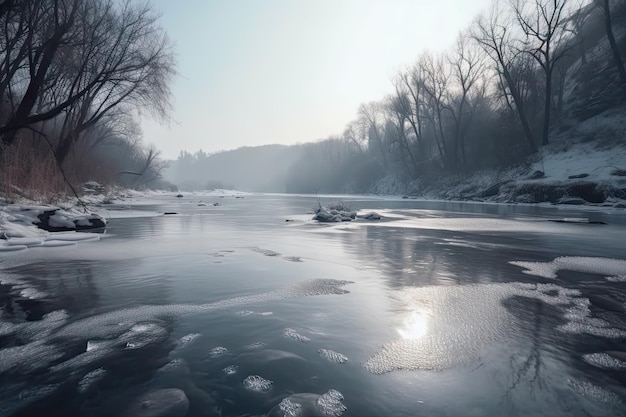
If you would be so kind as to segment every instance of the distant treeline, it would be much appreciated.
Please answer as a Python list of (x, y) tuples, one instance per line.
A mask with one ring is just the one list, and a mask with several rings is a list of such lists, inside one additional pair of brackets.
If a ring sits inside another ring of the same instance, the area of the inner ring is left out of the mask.
[[(453, 47), (441, 52), (426, 51), (419, 55), (413, 65), (398, 72), (393, 80), (394, 92), (378, 101), (361, 105), (356, 119), (347, 125), (343, 134), (313, 143), (280, 149), (275, 156), (269, 157), (267, 147), (258, 150), (263, 157), (255, 161), (253, 148), (216, 155), (182, 153), (169, 172), (171, 179), (190, 186), (204, 187), (209, 180), (227, 182), (242, 188), (294, 192), (360, 192), (372, 190), (377, 181), (389, 177), (408, 183), (419, 178), (464, 173), (478, 169), (514, 163), (540, 150), (555, 132), (564, 132), (577, 123), (623, 103), (626, 96), (626, 74), (622, 57), (626, 52), (626, 0), (573, 1), (569, 0), (497, 0), (468, 27), (460, 33)], [(241, 175), (240, 169), (256, 179), (252, 182)], [(229, 163), (221, 165), (217, 162), (229, 159)], [(238, 156), (245, 158), (238, 164)]]
[(175, 71), (172, 46), (150, 6), (142, 2), (107, 0), (0, 0), (0, 186), (53, 192), (61, 190), (65, 179), (75, 183), (88, 180), (137, 186), (156, 180), (164, 164), (158, 160), (158, 150), (142, 145), (137, 116), (148, 113), (161, 118), (166, 116), (169, 108), (169, 83)]

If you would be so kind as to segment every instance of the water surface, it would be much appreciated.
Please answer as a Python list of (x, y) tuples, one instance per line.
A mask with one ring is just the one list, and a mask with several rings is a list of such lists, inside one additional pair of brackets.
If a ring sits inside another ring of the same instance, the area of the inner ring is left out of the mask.
[[(355, 210), (380, 212), (384, 220), (320, 225), (309, 220), (318, 200), (311, 196), (251, 195), (243, 198), (186, 196), (181, 199), (165, 196), (127, 211), (122, 205), (107, 208), (112, 218), (101, 240), (60, 248), (34, 248), (0, 257), (0, 416), (124, 416), (142, 394), (161, 388), (180, 388), (190, 400), (187, 416), (307, 416), (293, 401), (317, 401), (319, 415), (370, 416), (613, 416), (626, 415), (626, 364), (607, 355), (605, 351), (626, 351), (626, 322), (623, 311), (626, 283), (626, 215), (619, 211), (589, 211), (552, 207), (343, 197)], [(548, 220), (584, 217), (607, 225), (555, 223)], [(198, 206), (200, 200), (221, 205)]]

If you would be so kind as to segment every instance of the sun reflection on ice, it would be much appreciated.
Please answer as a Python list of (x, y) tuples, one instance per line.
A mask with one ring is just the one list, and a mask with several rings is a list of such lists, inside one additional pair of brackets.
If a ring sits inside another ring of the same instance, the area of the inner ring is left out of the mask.
[(403, 327), (397, 330), (401, 337), (404, 339), (414, 340), (423, 337), (427, 333), (428, 329), (428, 319), (429, 315), (427, 310), (421, 309), (412, 311), (410, 315), (404, 320)]

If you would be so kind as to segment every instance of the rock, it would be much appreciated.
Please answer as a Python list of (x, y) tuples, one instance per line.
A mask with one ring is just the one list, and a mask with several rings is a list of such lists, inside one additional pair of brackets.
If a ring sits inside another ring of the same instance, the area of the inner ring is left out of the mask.
[(540, 179), (545, 177), (545, 173), (543, 171), (537, 170), (538, 171), (534, 171), (528, 178), (532, 180), (536, 179)]
[(106, 223), (105, 219), (95, 213), (88, 214), (70, 217), (59, 212), (60, 209), (45, 210), (36, 217), (40, 220), (36, 225), (39, 228), (50, 232), (69, 231), (79, 231), (101, 229), (106, 228)]
[(216, 202), (212, 204), (214, 205), (213, 206), (217, 207), (217, 206), (221, 205), (217, 202)]
[(179, 198), (183, 198), (183, 194), (177, 194), (176, 197)]
[(622, 177), (626, 176), (626, 170), (620, 169), (614, 169), (610, 174), (610, 175), (617, 176), (622, 176)]
[(189, 401), (184, 391), (176, 388), (168, 388), (166, 389), (161, 389), (147, 393), (138, 398), (131, 404), (123, 415), (125, 417), (185, 417), (189, 408)]
[(175, 215), (179, 213), (175, 212), (165, 212), (162, 214), (167, 215)]

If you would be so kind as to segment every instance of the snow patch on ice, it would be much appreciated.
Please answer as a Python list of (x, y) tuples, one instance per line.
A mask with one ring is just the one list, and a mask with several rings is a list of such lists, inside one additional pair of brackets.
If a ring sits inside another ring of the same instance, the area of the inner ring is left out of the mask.
[(320, 356), (332, 362), (334, 362), (342, 364), (348, 361), (348, 358), (344, 355), (340, 353), (327, 349), (319, 349), (318, 352)]
[(285, 328), (283, 332), (283, 336), (287, 338), (295, 340), (299, 342), (305, 343), (311, 340), (311, 339), (305, 336), (300, 334), (295, 330), (291, 328)]
[(257, 392), (266, 392), (270, 390), (274, 382), (265, 379), (260, 376), (256, 375), (251, 375), (246, 378), (243, 382), (244, 387), (249, 390)]
[(479, 284), (456, 287), (428, 287), (405, 290), (399, 295), (406, 303), (408, 312), (407, 319), (398, 331), (402, 338), (389, 342), (363, 364), (370, 372), (379, 374), (397, 370), (442, 370), (469, 362), (479, 357), (486, 346), (504, 337), (518, 327), (516, 321), (504, 305), (504, 301), (513, 297), (536, 299), (561, 309), (564, 317), (568, 322), (555, 329), (565, 333), (585, 333), (608, 338), (626, 338), (626, 331), (612, 327), (608, 322), (591, 316), (588, 298), (582, 297), (579, 291), (565, 288), (552, 284), (531, 284), (513, 283), (509, 284)]
[(605, 369), (614, 370), (622, 370), (626, 369), (626, 362), (625, 362), (613, 357), (606, 353), (593, 353), (583, 355), (583, 360), (591, 365)]
[(510, 264), (525, 268), (524, 273), (550, 279), (556, 279), (558, 270), (567, 270), (585, 273), (598, 274), (605, 275), (609, 280), (616, 281), (621, 281), (626, 279), (626, 260), (609, 258), (591, 257), (559, 257), (550, 262), (536, 262), (514, 261), (509, 262)]

